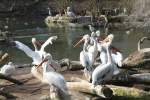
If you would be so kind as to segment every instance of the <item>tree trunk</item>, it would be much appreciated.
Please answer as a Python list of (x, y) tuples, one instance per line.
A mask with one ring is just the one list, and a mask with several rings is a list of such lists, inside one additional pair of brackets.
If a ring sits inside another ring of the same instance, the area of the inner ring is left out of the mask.
[(105, 86), (99, 86), (101, 85), (94, 87), (92, 87), (94, 86), (90, 83), (83, 81), (81, 82), (67, 82), (67, 86), (70, 90), (74, 90), (77, 91), (91, 94), (100, 96), (104, 98), (111, 98), (113, 94), (113, 92), (109, 87)]
[(22, 85), (24, 83), (17, 80), (7, 76), (0, 74), (0, 79), (4, 79), (9, 81), (18, 85)]
[(16, 98), (16, 97), (8, 93), (1, 90), (0, 91), (0, 95), (1, 95), (7, 98), (7, 99), (11, 99)]

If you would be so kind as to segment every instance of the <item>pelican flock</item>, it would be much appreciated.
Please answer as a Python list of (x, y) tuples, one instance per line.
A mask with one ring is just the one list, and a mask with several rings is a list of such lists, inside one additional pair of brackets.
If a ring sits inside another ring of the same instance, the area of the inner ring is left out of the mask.
[[(101, 38), (101, 34), (100, 30), (96, 30), (95, 28), (90, 25), (89, 24), (89, 28), (91, 32), (90, 34), (86, 34), (73, 46), (76, 47), (83, 42), (83, 46), (79, 56), (80, 56), (80, 62), (81, 64), (84, 68), (83, 73), (86, 79), (90, 82), (91, 82), (92, 86), (103, 85), (108, 81), (110, 81), (113, 77), (114, 76), (118, 75), (121, 71), (118, 67), (122, 67), (122, 63), (123, 57), (121, 52), (113, 46), (112, 47), (112, 42), (114, 38), (114, 34), (110, 34), (104, 39), (99, 39)], [(52, 45), (55, 40), (59, 37), (55, 36), (51, 36), (42, 44), (35, 38), (33, 37), (31, 41), (33, 45), (34, 49), (33, 50), (29, 47), (23, 43), (19, 41), (14, 41), (15, 45), (16, 48), (24, 52), (28, 57), (32, 58), (32, 62), (33, 66), (31, 69), (31, 73), (32, 73), (34, 77), (41, 81), (43, 83), (49, 84), (50, 90), (50, 94), (54, 91), (60, 95), (67, 97), (69, 93), (68, 90), (66, 81), (64, 77), (58, 72), (57, 68), (61, 68), (60, 64), (54, 60), (51, 54), (52, 53), (46, 52), (45, 48), (50, 44)], [(14, 65), (10, 62), (8, 65), (1, 68), (0, 73), (2, 73), (6, 75), (11, 75), (15, 71), (15, 67), (11, 67)], [(94, 65), (95, 63), (97, 58), (100, 58), (101, 62), (95, 69)]]

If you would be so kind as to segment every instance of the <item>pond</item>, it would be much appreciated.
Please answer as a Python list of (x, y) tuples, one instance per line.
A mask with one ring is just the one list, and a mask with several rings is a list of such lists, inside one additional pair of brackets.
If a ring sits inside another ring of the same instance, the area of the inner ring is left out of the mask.
[[(29, 33), (27, 34), (33, 33), (31, 34), (36, 33), (33, 35), (28, 36), (24, 35), (23, 37), (15, 36), (14, 35), (15, 40), (21, 41), (22, 42), (27, 45), (31, 48), (33, 49), (33, 45), (31, 43), (31, 38), (34, 37), (41, 41), (43, 41), (47, 40), (49, 36), (53, 36), (57, 34), (58, 38), (53, 44), (54, 45), (49, 45), (46, 49), (46, 51), (51, 53), (54, 59), (60, 60), (60, 59), (64, 58), (68, 58), (72, 60), (79, 60), (79, 54), (82, 49), (82, 44), (80, 47), (76, 48), (73, 47), (74, 44), (80, 39), (83, 34), (90, 34), (90, 32), (88, 29), (76, 28), (63, 27), (61, 28), (56, 27), (48, 28), (45, 26), (40, 27), (38, 26), (39, 27), (25, 29), (15, 30), (14, 32), (18, 34), (24, 34)], [(114, 38), (113, 45), (121, 50), (123, 54), (124, 58), (127, 57), (128, 54), (136, 50), (137, 50), (137, 43), (140, 38), (144, 36), (149, 36), (149, 33), (142, 31), (144, 32), (139, 32), (136, 30), (131, 30), (131, 32), (127, 31), (115, 30), (109, 30), (109, 34), (110, 33), (114, 34), (115, 37)], [(32, 61), (30, 58), (25, 55), (25, 53), (15, 48), (4, 46), (0, 45), (0, 49), (1, 49), (6, 52), (8, 52), (11, 56), (12, 63), (13, 62), (17, 64), (22, 63), (31, 63)], [(145, 41), (143, 45), (141, 46), (145, 47), (148, 47), (149, 41)], [(101, 27), (101, 33), (103, 33), (103, 29)], [(21, 56), (21, 60), (20, 58)]]

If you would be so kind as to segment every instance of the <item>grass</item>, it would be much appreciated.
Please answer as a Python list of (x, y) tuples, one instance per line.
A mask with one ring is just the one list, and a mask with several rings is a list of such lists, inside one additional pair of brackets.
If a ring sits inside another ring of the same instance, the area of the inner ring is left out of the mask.
[(111, 99), (114, 100), (150, 100), (150, 92), (147, 92), (133, 88), (114, 88), (113, 91), (114, 91), (114, 95), (116, 95)]

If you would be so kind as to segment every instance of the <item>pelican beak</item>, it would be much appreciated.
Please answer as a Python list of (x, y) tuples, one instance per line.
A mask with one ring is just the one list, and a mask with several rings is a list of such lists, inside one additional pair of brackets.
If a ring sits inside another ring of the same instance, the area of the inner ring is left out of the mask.
[(74, 46), (75, 47), (76, 47), (84, 41), (84, 39), (83, 38), (79, 40)]
[(48, 61), (48, 59), (44, 59), (36, 68), (40, 68), (38, 67), (42, 66), (43, 63), (47, 61)]

